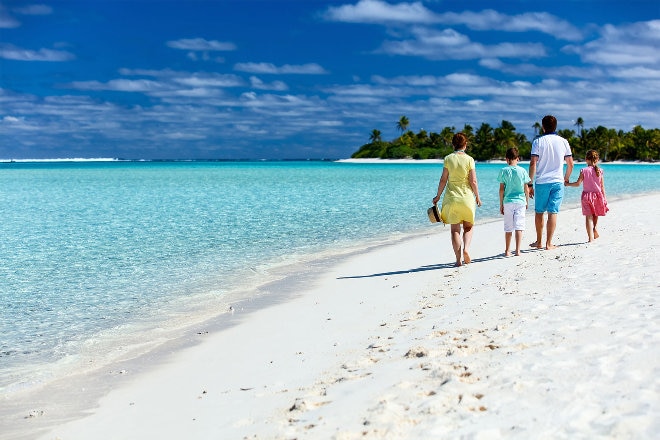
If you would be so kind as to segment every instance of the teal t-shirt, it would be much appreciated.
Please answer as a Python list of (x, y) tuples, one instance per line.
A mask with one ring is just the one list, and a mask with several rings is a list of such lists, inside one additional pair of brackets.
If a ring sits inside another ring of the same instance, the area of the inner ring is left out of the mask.
[(531, 180), (526, 170), (518, 165), (514, 166), (507, 165), (507, 166), (501, 169), (498, 176), (498, 182), (505, 184), (503, 203), (514, 203), (525, 204), (526, 202), (524, 185), (526, 185)]

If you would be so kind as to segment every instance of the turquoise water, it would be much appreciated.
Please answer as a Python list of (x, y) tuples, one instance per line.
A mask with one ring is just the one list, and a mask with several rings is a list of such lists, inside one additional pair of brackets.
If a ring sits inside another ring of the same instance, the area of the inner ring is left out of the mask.
[[(250, 285), (267, 279), (271, 268), (351, 247), (369, 241), (440, 227), (429, 224), (425, 213), (435, 193), (442, 166), (436, 163), (402, 164), (365, 164), (322, 162), (66, 162), (58, 163), (0, 163), (0, 214), (2, 221), (0, 248), (0, 391), (7, 392), (49, 380), (67, 366), (76, 368), (145, 341), (167, 337), (167, 330), (227, 311), (228, 304)], [(660, 190), (660, 166), (604, 164), (609, 199)], [(497, 173), (503, 164), (477, 164), (477, 170), (483, 204), (478, 213), (479, 222), (499, 217)], [(577, 205), (581, 189), (568, 187), (566, 204)]]

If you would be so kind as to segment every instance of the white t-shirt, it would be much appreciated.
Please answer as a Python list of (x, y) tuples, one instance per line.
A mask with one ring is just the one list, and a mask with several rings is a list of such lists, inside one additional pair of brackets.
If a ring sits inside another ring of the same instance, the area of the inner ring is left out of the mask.
[(535, 180), (537, 184), (564, 182), (564, 170), (563, 166), (565, 157), (573, 156), (568, 141), (554, 133), (550, 133), (537, 138), (532, 142), (531, 155), (538, 157), (536, 169)]

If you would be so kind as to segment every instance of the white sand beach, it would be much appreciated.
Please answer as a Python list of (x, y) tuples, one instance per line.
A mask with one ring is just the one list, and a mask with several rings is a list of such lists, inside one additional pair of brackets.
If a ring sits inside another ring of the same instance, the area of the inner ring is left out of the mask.
[(136, 369), (127, 365), (120, 373), (105, 372), (106, 390), (100, 402), (91, 402), (86, 413), (68, 421), (64, 417), (67, 401), (58, 394), (36, 404), (22, 417), (7, 421), (12, 438), (79, 439), (426, 439), (571, 438), (652, 439), (660, 433), (660, 374), (659, 237), (660, 193), (610, 202), (610, 213), (599, 222), (600, 239), (588, 244), (580, 209), (563, 210), (554, 239), (559, 248), (551, 251), (530, 250), (526, 245), (534, 240), (533, 212), (529, 211), (522, 256), (503, 258), (504, 238), (501, 221), (476, 225), (469, 266), (454, 268), (448, 227), (430, 226), (429, 233), (350, 255), (307, 279), (291, 283), (292, 297), (252, 312), (238, 306), (225, 329), (195, 336), (202, 342), (173, 351), (166, 361)]

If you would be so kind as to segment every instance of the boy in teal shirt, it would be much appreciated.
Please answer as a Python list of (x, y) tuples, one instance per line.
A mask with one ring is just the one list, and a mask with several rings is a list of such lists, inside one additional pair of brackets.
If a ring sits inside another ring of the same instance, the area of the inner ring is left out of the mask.
[(519, 256), (523, 233), (525, 229), (525, 214), (528, 206), (529, 192), (528, 184), (531, 180), (526, 170), (518, 165), (519, 155), (518, 150), (516, 147), (507, 149), (506, 154), (507, 166), (501, 169), (498, 176), (498, 182), (500, 182), (499, 196), (500, 200), (500, 212), (504, 217), (505, 245), (505, 256), (511, 256), (510, 247), (513, 233), (515, 230), (516, 244), (515, 256)]

